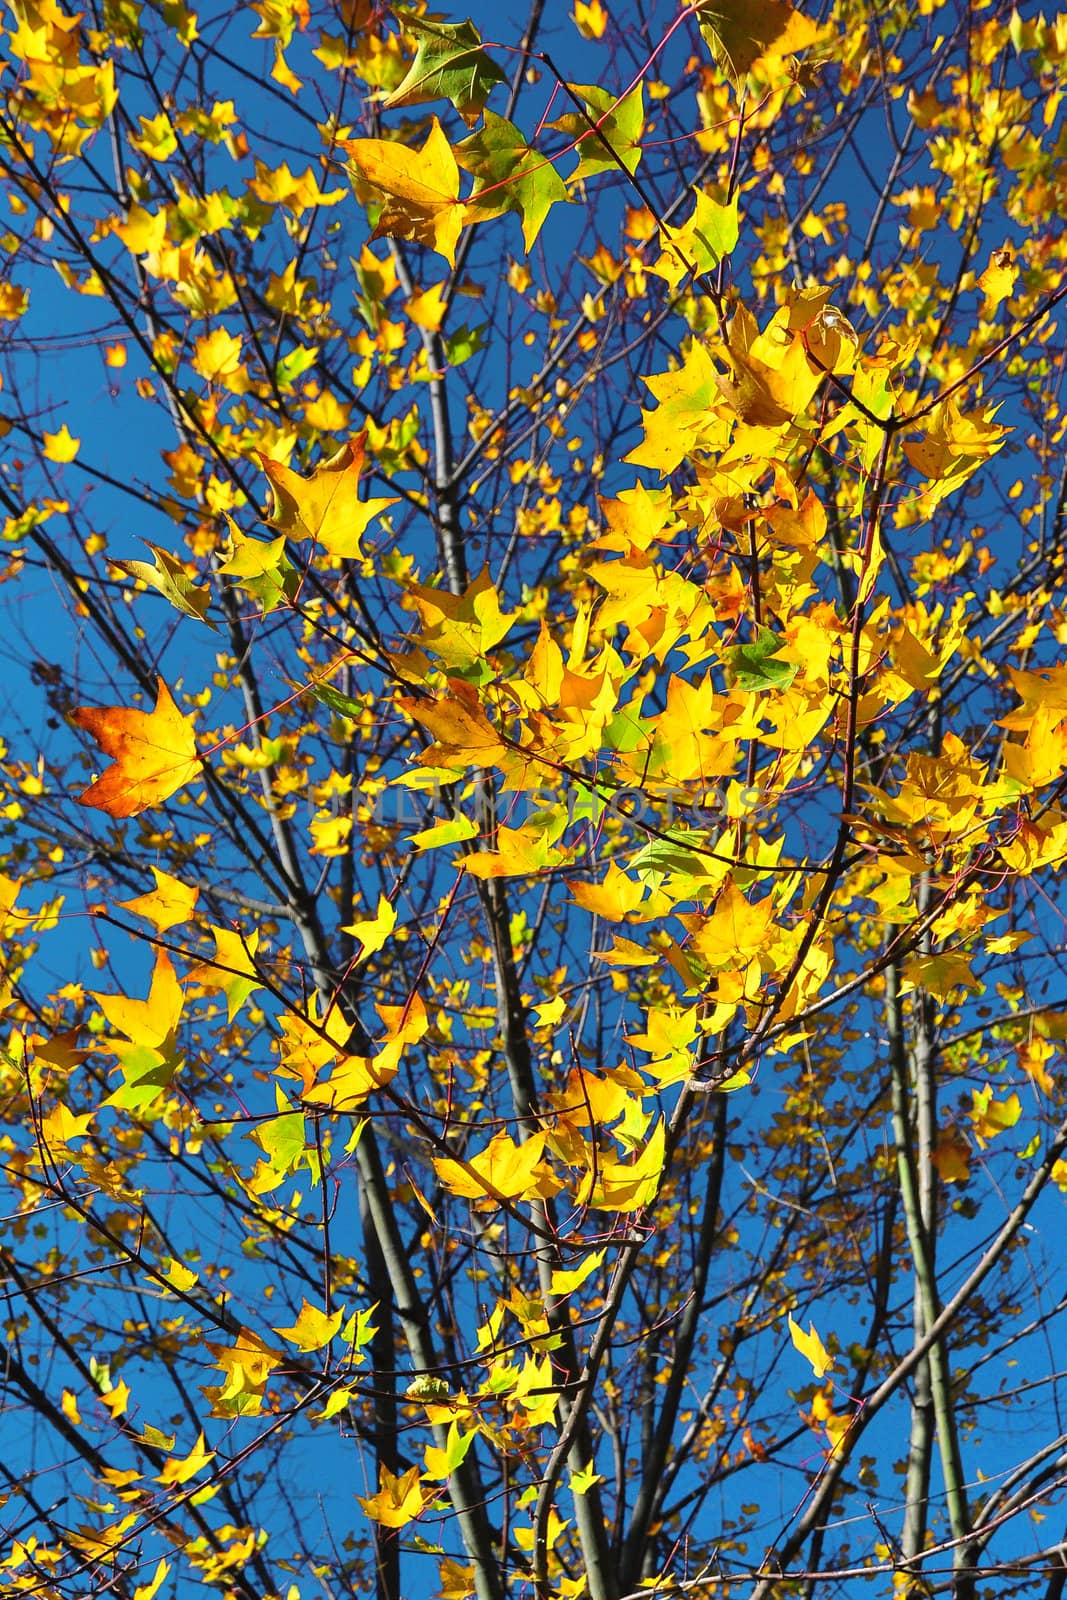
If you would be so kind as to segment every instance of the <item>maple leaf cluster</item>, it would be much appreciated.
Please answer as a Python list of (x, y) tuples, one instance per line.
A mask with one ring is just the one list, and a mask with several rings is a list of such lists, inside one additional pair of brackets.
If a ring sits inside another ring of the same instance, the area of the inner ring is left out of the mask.
[[(17, 0), (2, 25), (8, 86), (0, 162), (8, 208), (0, 426), (17, 444), (0, 480), (13, 690), (0, 763), (0, 1009), (11, 1429), (0, 1567), (17, 1593), (107, 1587), (146, 1600), (174, 1581), (255, 1600), (319, 1581), (332, 1592), (606, 1600), (681, 1583), (768, 1600), (792, 1584), (819, 1600), (851, 1574), (958, 1596), (1058, 1580), (1063, 1548), (1040, 1524), (1059, 1493), (1056, 1340), (1067, 1288), (1052, 1241), (1067, 1182), (1062, 961), (1067, 815), (1067, 628), (1059, 322), (1066, 297), (1059, 132), (1067, 24), (959, 0), (878, 7), (700, 0), (657, 14), (585, 0), (503, 42), (504, 18), (448, 20), (424, 6), (260, 0), (217, 19), (178, 0), (76, 13), (59, 0)], [(1006, 1397), (1026, 1401), (1028, 1437), (1003, 1456)], [(51, 365), (53, 304), (64, 306), (64, 372)]]

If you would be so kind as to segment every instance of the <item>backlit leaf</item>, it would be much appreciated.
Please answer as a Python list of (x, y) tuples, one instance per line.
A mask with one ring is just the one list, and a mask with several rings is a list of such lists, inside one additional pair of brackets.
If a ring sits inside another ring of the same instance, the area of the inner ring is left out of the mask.
[(380, 204), (381, 210), (372, 237), (393, 236), (410, 239), (437, 251), (454, 267), (456, 245), (461, 230), (468, 218), (466, 205), (459, 199), (459, 172), (455, 154), (436, 117), (421, 151), (415, 151), (399, 143), (377, 139), (356, 139), (345, 142), (350, 175), (359, 195)]
[(474, 184), (468, 206), (470, 221), (489, 220), (511, 209), (520, 215), (526, 249), (531, 249), (552, 206), (569, 198), (566, 184), (546, 157), (530, 148), (520, 131), (509, 121), (487, 110), (483, 127), (455, 147), (455, 158), (461, 167), (473, 176)]
[(790, 1335), (795, 1348), (811, 1363), (813, 1374), (818, 1381), (835, 1365), (835, 1358), (829, 1355), (815, 1329), (814, 1324), (809, 1322), (809, 1329), (806, 1334), (790, 1314), (788, 1320)]
[(726, 653), (726, 657), (735, 674), (738, 687), (750, 691), (787, 688), (799, 670), (795, 662), (777, 659), (784, 646), (784, 641), (768, 628), (760, 627), (753, 641), (744, 645), (730, 648)]
[(210, 603), (210, 592), (205, 588), (199, 588), (188, 575), (182, 562), (165, 550), (149, 541), (145, 541), (154, 558), (152, 564), (139, 561), (117, 561), (113, 564), (133, 578), (144, 582), (159, 593), (178, 611), (199, 621), (206, 621), (206, 612)]
[(470, 20), (457, 24), (444, 23), (430, 16), (423, 16), (405, 6), (393, 5), (390, 10), (406, 31), (416, 39), (416, 55), (404, 79), (384, 100), (386, 108), (411, 106), (442, 97), (451, 101), (470, 127), (475, 123), (493, 86), (505, 81), (505, 75), (483, 49), (480, 37)]
[(292, 1326), (274, 1328), (274, 1331), (296, 1346), (301, 1352), (312, 1352), (328, 1345), (340, 1328), (344, 1315), (343, 1307), (330, 1315), (304, 1299), (296, 1321)]
[(766, 56), (801, 52), (818, 37), (818, 26), (784, 0), (701, 0), (698, 10), (699, 26), (704, 37), (723, 70), (739, 85), (746, 75)]
[(92, 735), (104, 754), (112, 758), (113, 764), (78, 797), (81, 804), (95, 807), (116, 818), (131, 817), (150, 807), (161, 804), (180, 787), (196, 778), (200, 769), (192, 730), (193, 718), (180, 713), (161, 677), (155, 707), (150, 714), (135, 708), (114, 707), (108, 708), (81, 707), (72, 713), (72, 721)]
[(319, 541), (329, 553), (341, 559), (355, 559), (361, 555), (361, 539), (370, 521), (383, 510), (396, 503), (396, 496), (360, 501), (357, 490), (364, 462), (365, 434), (359, 434), (305, 478), (280, 462), (261, 456), (262, 466), (271, 483), (274, 499), (271, 523), (291, 539), (311, 538)]

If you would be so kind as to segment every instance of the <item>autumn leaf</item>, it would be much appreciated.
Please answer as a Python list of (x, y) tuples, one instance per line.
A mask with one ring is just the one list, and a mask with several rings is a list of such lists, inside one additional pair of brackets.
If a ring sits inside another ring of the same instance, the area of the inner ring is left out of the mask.
[(1018, 1095), (1013, 1092), (1002, 1101), (995, 1100), (990, 1086), (986, 1085), (981, 1090), (971, 1090), (973, 1103), (969, 1115), (976, 1139), (982, 1148), (986, 1148), (990, 1141), (1003, 1132), (1017, 1124), (1022, 1113), (1022, 1105)]
[(145, 1001), (122, 995), (96, 993), (92, 996), (107, 1022), (126, 1038), (109, 1040), (109, 1047), (119, 1061), (122, 1083), (103, 1103), (133, 1111), (141, 1110), (154, 1103), (173, 1079), (181, 1062), (176, 1052), (176, 1033), (184, 1005), (184, 992), (166, 950), (161, 947), (157, 949), (149, 993)]
[(502, 611), (499, 595), (484, 567), (460, 595), (412, 582), (404, 601), (418, 611), (420, 622), (418, 641), (421, 648), (433, 654), (451, 669), (473, 675), (478, 682), (490, 676), (486, 659), (489, 652), (504, 639), (517, 619), (518, 613)]
[(581, 36), (586, 39), (598, 39), (602, 37), (607, 26), (608, 14), (600, 0), (576, 0), (572, 17)]
[(575, 903), (592, 913), (609, 920), (624, 921), (639, 907), (645, 895), (647, 885), (623, 872), (615, 861), (611, 861), (601, 883), (587, 883), (570, 879), (568, 886)]
[(957, 1129), (949, 1128), (939, 1131), (936, 1143), (929, 1156), (943, 1183), (948, 1184), (967, 1181), (970, 1169), (971, 1145)]
[(237, 1328), (233, 1345), (219, 1345), (206, 1340), (207, 1347), (216, 1357), (215, 1364), (224, 1374), (224, 1383), (214, 1388), (205, 1388), (204, 1393), (213, 1403), (213, 1415), (257, 1415), (262, 1408), (262, 1402), (270, 1376), (283, 1361), (281, 1354), (266, 1344), (256, 1333), (246, 1328)]
[(72, 436), (66, 423), (55, 433), (43, 432), (42, 439), (44, 454), (46, 458), (58, 464), (70, 463), (76, 458), (81, 442)]
[(151, 922), (159, 933), (189, 920), (195, 908), (199, 893), (198, 888), (186, 884), (155, 865), (151, 865), (150, 869), (156, 881), (156, 888), (148, 893), (117, 903), (125, 909)]
[(580, 163), (567, 180), (573, 186), (601, 173), (621, 169), (631, 174), (635, 173), (642, 157), (641, 141), (644, 130), (643, 86), (639, 83), (621, 98), (597, 85), (570, 85), (571, 94), (583, 101), (584, 113), (567, 112), (551, 125), (574, 140)]
[(560, 1185), (542, 1158), (546, 1137), (544, 1133), (531, 1134), (518, 1145), (506, 1132), (499, 1132), (482, 1151), (473, 1154), (462, 1163), (446, 1157), (434, 1157), (434, 1166), (440, 1182), (452, 1193), (474, 1200), (518, 1200), (556, 1192)]
[(377, 910), (373, 917), (360, 920), (343, 927), (342, 931), (349, 934), (358, 940), (361, 946), (359, 961), (364, 960), (384, 946), (395, 928), (397, 919), (395, 909), (386, 896), (382, 895), (379, 899)]
[(699, 26), (704, 37), (723, 70), (739, 86), (747, 74), (766, 57), (797, 53), (807, 48), (818, 37), (818, 26), (783, 0), (700, 0), (698, 11)]
[(166, 950), (161, 947), (157, 950), (148, 998), (143, 1001), (129, 998), (124, 995), (94, 994), (95, 998), (107, 1021), (132, 1041), (157, 1047), (163, 1044), (174, 1031), (182, 1011), (184, 996), (172, 962)]
[(60, 1102), (41, 1117), (40, 1126), (42, 1139), (46, 1147), (64, 1147), (69, 1145), (72, 1140), (80, 1140), (86, 1136), (93, 1120), (93, 1111), (83, 1115), (75, 1115), (64, 1102)]
[(356, 1496), (367, 1516), (386, 1527), (401, 1528), (417, 1518), (427, 1502), (420, 1484), (420, 1473), (418, 1467), (412, 1467), (399, 1477), (383, 1464), (380, 1470), (378, 1494), (368, 1497)]
[(254, 961), (259, 941), (259, 929), (253, 929), (246, 935), (239, 930), (211, 926), (210, 930), (215, 944), (214, 959), (196, 964), (189, 971), (189, 979), (211, 990), (219, 991), (226, 995), (228, 1019), (232, 1022), (250, 995), (263, 986), (263, 979)]
[(340, 1328), (344, 1315), (343, 1307), (330, 1315), (303, 1299), (296, 1322), (291, 1326), (273, 1328), (275, 1332), (297, 1346), (300, 1351), (307, 1353), (323, 1348), (328, 1345)]
[(401, 708), (433, 734), (437, 742), (422, 753), (422, 764), (465, 768), (472, 765), (489, 765), (506, 755), (506, 749), (499, 735), (485, 715), (475, 690), (460, 679), (454, 679), (449, 681), (450, 694), (433, 701), (410, 698), (398, 702)]
[(590, 1173), (591, 1187), (586, 1203), (599, 1210), (623, 1213), (638, 1211), (651, 1204), (659, 1188), (662, 1174), (665, 1145), (665, 1127), (660, 1119), (642, 1150), (633, 1161), (627, 1162), (616, 1159), (601, 1158), (595, 1175)]
[(1009, 247), (992, 252), (988, 266), (978, 279), (978, 286), (983, 294), (982, 317), (988, 320), (1000, 304), (1012, 295), (1019, 272), (1019, 268)]
[(132, 1600), (152, 1600), (165, 1581), (171, 1569), (171, 1564), (162, 1558), (157, 1563), (152, 1576), (149, 1581), (143, 1584), (136, 1585), (133, 1591)]
[(343, 560), (360, 558), (362, 537), (371, 520), (396, 502), (396, 496), (360, 501), (357, 490), (364, 463), (366, 434), (361, 433), (313, 470), (310, 477), (304, 478), (282, 463), (261, 455), (261, 464), (272, 485), (274, 501), (271, 523), (291, 539), (317, 539), (331, 555)]
[(130, 817), (159, 804), (198, 775), (201, 763), (196, 754), (192, 717), (181, 714), (164, 682), (159, 677), (156, 706), (150, 714), (135, 708), (77, 708), (72, 714), (72, 721), (91, 735), (113, 764), (78, 797), (81, 804), (101, 809), (116, 818)]
[[(198, 587), (188, 574), (182, 561), (157, 545), (145, 540), (153, 556), (153, 564), (139, 561), (115, 561), (113, 565), (157, 591), (178, 611), (198, 621), (207, 621), (206, 614), (211, 598), (209, 589)], [(207, 626), (216, 627), (210, 621)]]
[(471, 1444), (477, 1436), (477, 1429), (463, 1434), (460, 1430), (457, 1421), (450, 1422), (445, 1446), (441, 1447), (430, 1445), (424, 1450), (424, 1478), (434, 1481), (445, 1481), (455, 1472), (465, 1459)]
[(436, 250), (454, 267), (456, 246), (461, 229), (468, 220), (466, 205), (459, 199), (459, 172), (455, 154), (436, 117), (420, 152), (395, 142), (375, 139), (346, 140), (344, 146), (349, 158), (349, 173), (360, 197), (380, 204), (381, 208), (372, 238), (391, 235), (411, 239)]
[(811, 1363), (813, 1374), (818, 1381), (835, 1365), (835, 1358), (829, 1355), (815, 1329), (814, 1324), (809, 1322), (809, 1331), (805, 1333), (790, 1314), (788, 1320), (790, 1335), (795, 1348)]
[(735, 675), (738, 687), (752, 692), (786, 688), (792, 682), (798, 671), (797, 663), (778, 658), (786, 643), (769, 628), (761, 627), (751, 643), (730, 648), (726, 653), (726, 658)]
[(738, 205), (736, 194), (728, 204), (719, 202), (705, 190), (697, 190), (693, 213), (686, 222), (678, 225), (663, 224), (660, 229), (661, 251), (659, 258), (650, 270), (665, 279), (672, 290), (690, 273), (697, 277), (709, 271), (727, 257), (737, 244), (739, 233)]
[(244, 534), (231, 519), (227, 518), (230, 528), (230, 539), (217, 569), (220, 574), (233, 577), (238, 587), (253, 597), (260, 605), (265, 616), (293, 599), (297, 592), (297, 574), (285, 554), (286, 535), (282, 534), (270, 541), (259, 540)]
[(201, 1430), (196, 1443), (188, 1456), (183, 1459), (172, 1459), (167, 1461), (155, 1481), (166, 1486), (176, 1486), (186, 1483), (215, 1459), (215, 1452), (207, 1450), (203, 1433)]

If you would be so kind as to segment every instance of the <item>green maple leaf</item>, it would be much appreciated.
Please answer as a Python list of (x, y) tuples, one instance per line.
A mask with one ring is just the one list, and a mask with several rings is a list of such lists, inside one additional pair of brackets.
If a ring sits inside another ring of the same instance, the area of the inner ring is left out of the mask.
[(686, 834), (665, 835), (651, 839), (632, 859), (630, 865), (639, 877), (651, 872), (667, 875), (700, 878), (712, 876), (716, 869), (713, 856), (693, 848), (691, 836)]
[(305, 686), (305, 691), (320, 703), (325, 705), (339, 715), (354, 720), (362, 716), (364, 709), (363, 703), (344, 694), (328, 683), (317, 681), (313, 681)]
[(727, 651), (727, 659), (736, 675), (737, 686), (743, 690), (754, 691), (787, 688), (799, 670), (795, 663), (776, 659), (785, 642), (770, 629), (760, 628), (754, 641)]
[(484, 51), (480, 37), (470, 20), (459, 24), (448, 24), (419, 15), (405, 7), (393, 6), (394, 13), (404, 29), (416, 39), (416, 56), (403, 80), (383, 102), (387, 108), (410, 106), (441, 98), (450, 100), (469, 127), (477, 120), (493, 87), (506, 80), (504, 74)]
[(620, 164), (630, 175), (635, 172), (642, 156), (641, 141), (644, 130), (643, 86), (639, 84), (621, 100), (609, 91), (597, 86), (570, 86), (583, 103), (587, 114), (569, 112), (550, 125), (577, 142), (579, 164), (568, 180), (574, 184), (606, 171), (618, 170)]
[(226, 558), (219, 566), (218, 572), (234, 579), (237, 586), (260, 604), (264, 615), (289, 602), (297, 592), (299, 576), (285, 555), (285, 535), (270, 541), (257, 540), (244, 534), (227, 515), (231, 534), (230, 542), (223, 552)]
[(457, 164), (474, 177), (474, 188), (467, 204), (485, 221), (500, 215), (506, 210), (515, 210), (521, 216), (526, 249), (530, 250), (552, 205), (568, 200), (567, 187), (549, 160), (529, 147), (519, 130), (509, 121), (487, 110), (483, 128), (456, 146), (454, 152)]

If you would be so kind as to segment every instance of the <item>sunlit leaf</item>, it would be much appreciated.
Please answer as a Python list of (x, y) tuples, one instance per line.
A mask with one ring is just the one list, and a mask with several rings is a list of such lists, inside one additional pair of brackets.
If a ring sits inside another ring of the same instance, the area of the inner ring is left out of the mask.
[(809, 1329), (806, 1334), (790, 1314), (787, 1320), (791, 1339), (795, 1347), (811, 1364), (814, 1376), (819, 1381), (835, 1364), (835, 1359), (828, 1354), (813, 1324), (809, 1322)]
[(108, 708), (81, 707), (72, 713), (72, 721), (91, 734), (104, 754), (112, 758), (113, 764), (79, 796), (80, 803), (97, 808), (116, 818), (131, 817), (150, 807), (160, 805), (178, 789), (198, 776), (200, 766), (192, 730), (193, 718), (180, 713), (161, 677), (154, 710), (150, 714), (135, 708), (116, 707)]
[(384, 104), (388, 108), (414, 105), (442, 97), (451, 101), (470, 127), (474, 124), (494, 86), (505, 81), (505, 75), (483, 49), (480, 37), (470, 21), (458, 24), (442, 22), (399, 5), (392, 5), (391, 10), (406, 32), (416, 39), (416, 55), (404, 79), (386, 98)]

